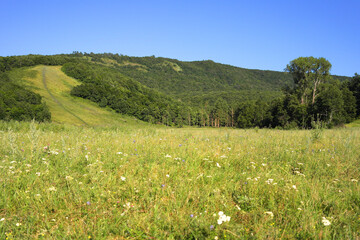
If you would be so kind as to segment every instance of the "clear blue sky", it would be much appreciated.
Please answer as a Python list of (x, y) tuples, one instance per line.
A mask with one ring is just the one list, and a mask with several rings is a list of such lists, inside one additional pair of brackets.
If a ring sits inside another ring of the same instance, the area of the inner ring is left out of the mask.
[(48, 0), (44, 1), (30, 0), (0, 0), (0, 56), (35, 54), (49, 54), (70, 53), (74, 51), (101, 53), (106, 52), (117, 53), (132, 56), (148, 56), (152, 55), (188, 61), (211, 59), (218, 62), (246, 68), (282, 71), (291, 60), (301, 56), (325, 57), (333, 64), (332, 74), (351, 76), (356, 72), (360, 73), (360, 0), (354, 0), (254, 0), (250, 1), (232, 0), (191, 0), (152, 0), (100, 0), (60, 0)]

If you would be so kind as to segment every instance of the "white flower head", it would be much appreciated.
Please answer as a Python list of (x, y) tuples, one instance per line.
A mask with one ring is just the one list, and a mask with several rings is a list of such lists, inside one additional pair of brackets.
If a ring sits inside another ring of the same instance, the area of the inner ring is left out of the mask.
[(5, 218), (1, 218), (0, 221), (5, 221)]
[(224, 222), (229, 222), (231, 218), (230, 216), (226, 216), (221, 210), (218, 214), (219, 216), (219, 220), (218, 218), (217, 222), (219, 225), (223, 223)]
[(216, 165), (218, 168), (222, 168), (221, 167), (219, 163), (216, 163)]
[(124, 181), (126, 180), (126, 177), (122, 176), (121, 175), (121, 180)]
[(322, 222), (324, 226), (328, 226), (331, 225), (331, 222), (327, 219), (324, 217), (322, 217)]
[(53, 187), (51, 187), (47, 190), (52, 191), (56, 192), (58, 190), (56, 188), (52, 186)]

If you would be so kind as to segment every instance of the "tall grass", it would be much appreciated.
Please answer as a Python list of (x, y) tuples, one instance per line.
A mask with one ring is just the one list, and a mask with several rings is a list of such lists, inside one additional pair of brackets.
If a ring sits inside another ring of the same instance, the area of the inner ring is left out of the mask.
[[(360, 230), (360, 190), (358, 181), (360, 177), (360, 131), (356, 129), (323, 130), (320, 137), (315, 140), (312, 131), (249, 130), (215, 129), (179, 129), (147, 127), (111, 128), (84, 128), (64, 125), (27, 123), (0, 122), (0, 238), (5, 239), (123, 239), (237, 239), (358, 239)], [(220, 223), (219, 211), (231, 218)]]

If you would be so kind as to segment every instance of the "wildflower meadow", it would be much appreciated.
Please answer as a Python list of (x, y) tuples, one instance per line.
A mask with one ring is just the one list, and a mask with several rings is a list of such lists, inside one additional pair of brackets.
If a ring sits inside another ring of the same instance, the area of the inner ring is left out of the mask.
[(47, 123), (40, 124), (34, 123), (0, 122), (0, 239), (360, 239), (360, 132), (358, 128), (323, 130), (296, 130), (292, 131), (260, 129), (245, 130), (222, 128), (218, 129), (204, 128), (168, 128), (157, 126), (102, 128), (80, 127)]

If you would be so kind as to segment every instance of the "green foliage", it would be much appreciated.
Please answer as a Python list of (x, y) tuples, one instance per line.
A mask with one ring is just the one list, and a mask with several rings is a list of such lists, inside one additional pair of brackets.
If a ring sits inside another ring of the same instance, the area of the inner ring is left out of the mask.
[(24, 67), (28, 66), (45, 65), (62, 65), (68, 62), (73, 62), (82, 61), (82, 59), (81, 58), (77, 58), (71, 55), (61, 54), (59, 55), (46, 56), (42, 55), (32, 55), (16, 56), (4, 57), (0, 57), (0, 72), (8, 71), (14, 68)]
[(41, 102), (41, 96), (25, 89), (23, 87), (13, 83), (6, 73), (0, 73), (0, 120), (4, 120), (9, 121), (9, 120), (28, 121), (34, 119), (41, 122), (45, 121), (49, 121), (51, 119), (51, 115), (45, 103)]
[(360, 74), (359, 76), (356, 72), (355, 75), (350, 81), (348, 86), (350, 91), (352, 92), (355, 97), (356, 101), (356, 106), (357, 112), (356, 114), (359, 118), (360, 114)]
[(301, 104), (307, 104), (310, 99), (312, 104), (314, 105), (317, 94), (317, 89), (319, 85), (327, 80), (330, 75), (330, 70), (332, 66), (329, 61), (324, 58), (304, 57), (300, 57), (290, 62), (285, 69), (292, 74), (296, 90), (301, 100)]
[(142, 120), (152, 122), (161, 122), (167, 125), (177, 124), (182, 126), (183, 120), (179, 112), (184, 106), (168, 97), (144, 86), (128, 77), (125, 76), (115, 69), (91, 63), (68, 63), (63, 65), (62, 70), (68, 75), (81, 81), (82, 84), (73, 88), (71, 92), (72, 95), (87, 99), (97, 103), (102, 107), (108, 106), (120, 113), (134, 116)]
[(285, 73), (272, 71), (252, 70), (216, 63), (210, 60), (206, 61), (184, 62), (175, 59), (148, 57), (132, 57), (113, 54), (83, 54), (86, 56), (91, 57), (91, 61), (96, 63), (114, 67), (127, 76), (149, 87), (171, 96), (184, 102), (189, 102), (192, 106), (201, 107), (207, 102), (212, 105), (220, 98), (224, 99), (229, 106), (236, 106), (240, 101), (253, 100), (259, 99), (259, 93), (261, 93), (263, 99), (270, 100), (281, 95), (280, 89), (285, 86), (292, 86), (291, 76)]

